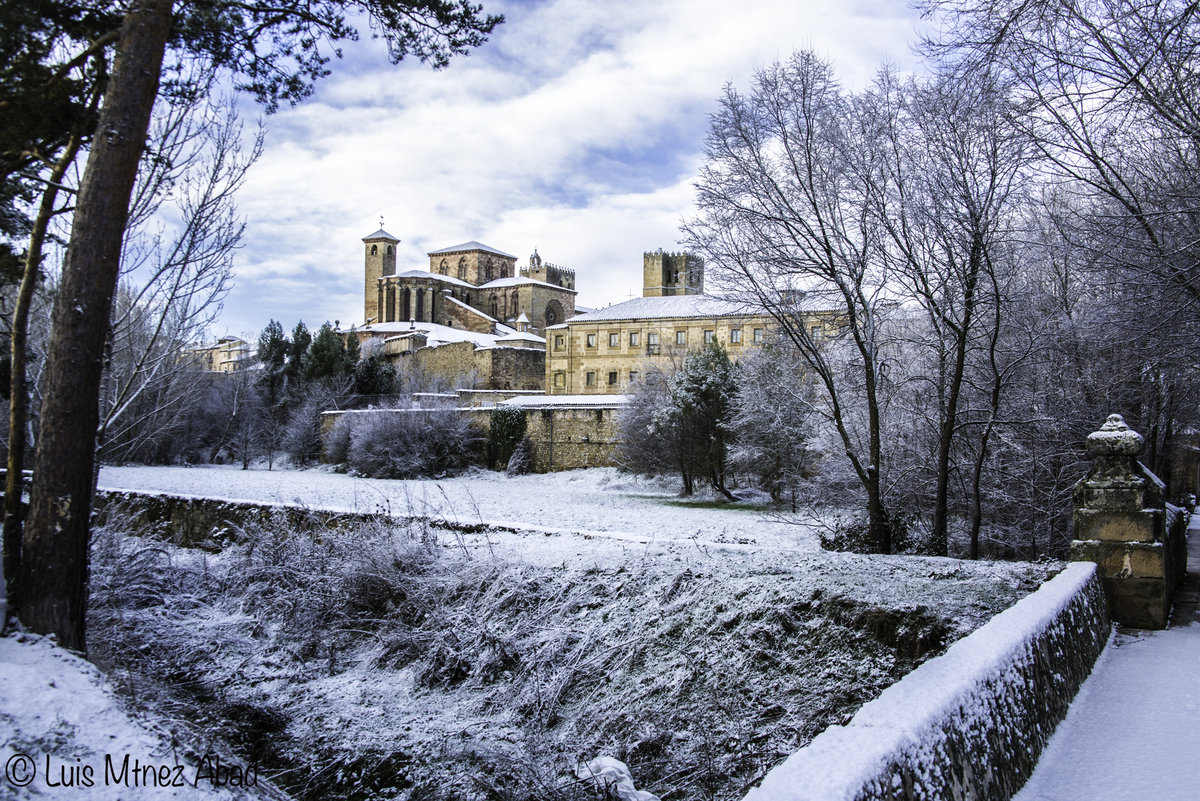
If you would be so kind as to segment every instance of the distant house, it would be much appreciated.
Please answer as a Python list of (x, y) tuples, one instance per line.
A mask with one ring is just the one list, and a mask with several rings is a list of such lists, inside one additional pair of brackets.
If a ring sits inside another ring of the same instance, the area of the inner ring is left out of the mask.
[(183, 357), (196, 368), (208, 372), (231, 373), (244, 368), (253, 363), (254, 355), (249, 344), (239, 337), (227, 335), (220, 338), (214, 344), (200, 346), (188, 349)]

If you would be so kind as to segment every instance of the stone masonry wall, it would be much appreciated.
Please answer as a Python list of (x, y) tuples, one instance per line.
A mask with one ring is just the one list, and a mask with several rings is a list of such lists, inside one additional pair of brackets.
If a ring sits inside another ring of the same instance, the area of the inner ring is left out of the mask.
[(745, 796), (745, 801), (914, 801), (918, 799), (976, 799), (980, 801), (1008, 801), (1029, 778), (1045, 745), (1110, 637), (1111, 629), (1104, 593), (1094, 564), (1073, 562), (1060, 574), (967, 637), (952, 645), (943, 656), (926, 662), (858, 711), (848, 725), (831, 727), (770, 772), (760, 785)]
[(616, 409), (611, 408), (591, 409), (526, 409), (527, 434), (534, 446), (534, 472), (549, 472), (590, 467), (615, 466), (619, 439)]
[[(533, 442), (533, 472), (541, 473), (592, 467), (615, 466), (619, 439), (619, 428), (616, 408), (554, 408), (548, 409), (526, 408), (526, 434)], [(490, 434), (491, 407), (461, 409), (485, 435)], [(322, 439), (326, 441), (339, 417), (349, 414), (391, 413), (385, 410), (326, 413), (322, 416)]]
[(440, 308), (443, 319), (438, 321), (458, 328), (479, 333), (490, 333), (495, 325), (489, 318), (474, 310), (444, 298)]
[(498, 390), (508, 389), (535, 390), (543, 389), (545, 370), (545, 350), (540, 348), (496, 347), (476, 352), (480, 377), (490, 377), (486, 388)]

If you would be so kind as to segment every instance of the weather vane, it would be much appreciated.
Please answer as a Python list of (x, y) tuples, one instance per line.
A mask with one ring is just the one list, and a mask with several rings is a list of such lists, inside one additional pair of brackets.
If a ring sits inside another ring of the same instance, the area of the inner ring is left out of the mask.
[(384, 218), (381, 214), (380, 219), (380, 229), (382, 230), (384, 227)]

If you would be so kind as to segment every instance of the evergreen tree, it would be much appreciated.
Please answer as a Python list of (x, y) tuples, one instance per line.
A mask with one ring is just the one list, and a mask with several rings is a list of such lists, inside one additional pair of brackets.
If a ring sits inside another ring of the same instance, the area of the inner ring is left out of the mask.
[(699, 351), (688, 352), (680, 369), (672, 380), (671, 395), (673, 405), (677, 410), (686, 448), (685, 455), (693, 474), (707, 477), (715, 489), (732, 500), (733, 496), (726, 486), (726, 476), (729, 448), (732, 437), (731, 423), (738, 386), (736, 365), (731, 361), (725, 347), (715, 339)]
[(303, 366), (305, 357), (312, 341), (312, 336), (303, 321), (299, 321), (293, 330), (287, 354), (287, 360), (285, 371), (292, 390), (298, 391), (300, 382), (303, 378)]
[(317, 381), (343, 377), (348, 374), (345, 345), (340, 337), (333, 329), (329, 322), (322, 325), (303, 358), (303, 373), (306, 381)]

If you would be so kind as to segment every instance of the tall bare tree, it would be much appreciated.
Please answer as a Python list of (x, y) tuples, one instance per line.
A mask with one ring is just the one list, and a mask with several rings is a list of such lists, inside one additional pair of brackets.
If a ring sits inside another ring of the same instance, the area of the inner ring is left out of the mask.
[(897, 310), (891, 291), (895, 278), (891, 261), (885, 257), (886, 231), (880, 226), (874, 205), (890, 179), (881, 149), (883, 131), (872, 119), (872, 108), (841, 93), (829, 64), (809, 52), (799, 52), (786, 62), (759, 71), (748, 96), (727, 87), (706, 139), (706, 162), (697, 185), (698, 216), (683, 225), (689, 245), (704, 254), (722, 288), (752, 308), (769, 312), (825, 393), (824, 411), (865, 494), (870, 539), (881, 553), (892, 550), (892, 527), (885, 482), (884, 412), (889, 354), (886, 329), (889, 316)]
[(364, 11), (388, 44), (393, 61), (410, 54), (439, 65), (483, 42), (501, 18), (481, 15), (481, 8), (463, 0), (320, 0), (281, 9), (276, 3), (236, 2), (189, 3), (184, 0), (132, 0), (124, 11), (117, 53), (97, 128), (101, 132), (89, 153), (64, 264), (60, 292), (54, 308), (47, 385), (35, 459), (30, 514), (23, 533), (19, 599), (22, 620), (35, 631), (57, 634), (63, 646), (85, 650), (84, 617), (86, 590), (88, 527), (103, 350), (133, 187), (161, 77), (165, 51), (172, 31), (177, 35), (181, 64), (193, 57), (209, 60), (236, 73), (235, 84), (254, 93), (271, 108), (281, 100), (297, 101), (311, 92), (311, 82), (325, 74), (328, 57), (322, 47), (358, 36), (347, 16)]

